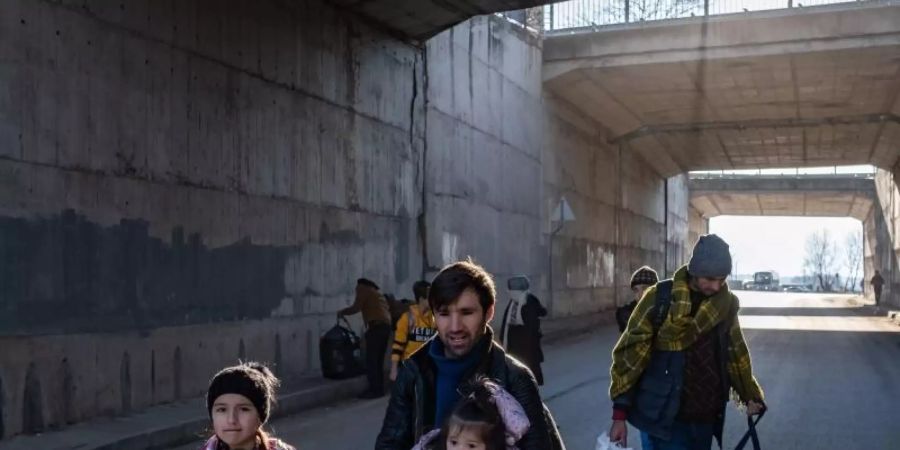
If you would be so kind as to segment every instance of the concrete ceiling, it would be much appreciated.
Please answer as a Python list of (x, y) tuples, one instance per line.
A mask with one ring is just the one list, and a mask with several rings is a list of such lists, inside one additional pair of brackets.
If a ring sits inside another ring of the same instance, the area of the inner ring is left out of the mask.
[(477, 15), (523, 9), (550, 3), (548, 0), (329, 0), (333, 4), (353, 12), (401, 37), (418, 41), (423, 41), (457, 24)]
[(820, 166), (867, 163), (890, 169), (900, 153), (900, 6), (854, 4), (849, 6), (807, 8), (715, 17), (704, 21), (691, 19), (550, 36), (544, 42), (544, 79), (547, 89), (593, 117), (611, 133), (611, 141), (641, 153), (664, 176), (691, 170)]
[(861, 220), (865, 220), (876, 199), (874, 180), (865, 178), (848, 178), (824, 176), (803, 178), (781, 178), (749, 177), (742, 179), (690, 179), (691, 205), (707, 218), (722, 215), (852, 217)]

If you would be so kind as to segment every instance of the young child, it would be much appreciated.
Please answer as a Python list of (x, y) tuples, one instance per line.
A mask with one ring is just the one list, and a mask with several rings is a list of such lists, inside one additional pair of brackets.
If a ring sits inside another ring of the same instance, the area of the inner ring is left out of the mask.
[(417, 281), (413, 286), (414, 295), (416, 299), (416, 303), (410, 306), (408, 311), (401, 315), (395, 326), (395, 336), (392, 350), (390, 376), (390, 381), (396, 381), (400, 362), (407, 359), (427, 342), (436, 333), (435, 319), (428, 302), (428, 297), (430, 285), (427, 281)]
[(515, 450), (517, 441), (523, 437), (530, 427), (528, 419), (520, 404), (504, 389), (494, 382), (486, 378), (478, 378), (467, 389), (441, 428), (433, 430), (422, 437), (412, 450)]
[(207, 395), (207, 407), (215, 433), (200, 450), (294, 450), (293, 447), (268, 435), (263, 429), (275, 400), (275, 391), (280, 382), (268, 368), (260, 363), (249, 362), (226, 368), (215, 375), (210, 382)]

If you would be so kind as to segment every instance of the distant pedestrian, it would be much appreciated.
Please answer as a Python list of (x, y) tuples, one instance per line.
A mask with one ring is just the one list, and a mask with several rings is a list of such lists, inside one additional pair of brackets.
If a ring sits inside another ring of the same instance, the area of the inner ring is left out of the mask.
[(511, 278), (507, 283), (511, 297), (504, 314), (501, 326), (501, 341), (509, 354), (516, 358), (530, 369), (539, 385), (544, 385), (544, 379), (541, 364), (544, 360), (541, 342), (543, 336), (540, 322), (541, 318), (547, 316), (548, 312), (537, 297), (529, 291), (530, 283), (527, 277), (522, 276)]
[(877, 307), (880, 303), (880, 299), (882, 294), (883, 286), (885, 282), (883, 278), (880, 273), (880, 271), (876, 270), (875, 273), (870, 282), (872, 284), (875, 295), (875, 304)]
[(642, 297), (646, 289), (654, 285), (658, 282), (658, 275), (656, 271), (648, 266), (642, 266), (633, 273), (630, 284), (633, 295), (632, 301), (616, 309), (616, 318), (620, 333), (625, 331), (628, 321), (633, 311)]
[(366, 371), (368, 382), (368, 389), (360, 394), (359, 398), (369, 399), (382, 397), (384, 393), (384, 361), (391, 332), (391, 320), (388, 303), (377, 284), (370, 280), (361, 277), (357, 282), (355, 299), (352, 305), (337, 312), (337, 317), (361, 313), (366, 327), (365, 337)]
[(222, 369), (211, 379), (207, 394), (206, 405), (213, 427), (214, 433), (200, 450), (295, 450), (291, 446), (265, 432), (263, 428), (268, 419), (275, 400), (275, 392), (280, 382), (268, 368), (260, 363), (250, 362)]

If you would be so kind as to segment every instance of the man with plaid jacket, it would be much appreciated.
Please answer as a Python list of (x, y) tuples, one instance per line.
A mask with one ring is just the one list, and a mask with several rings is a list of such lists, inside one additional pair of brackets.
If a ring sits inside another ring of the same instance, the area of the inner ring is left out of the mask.
[(626, 329), (613, 350), (610, 396), (613, 401), (613, 422), (610, 432), (610, 440), (628, 445), (626, 419), (640, 431), (643, 450), (710, 450), (714, 436), (721, 447), (725, 408), (730, 395), (751, 415), (764, 411), (763, 392), (752, 372), (751, 358), (737, 318), (739, 301), (729, 290), (725, 280), (731, 271), (732, 263), (728, 245), (716, 235), (704, 235), (696, 244), (689, 264), (679, 269), (671, 280), (665, 280), (648, 289), (636, 307)]

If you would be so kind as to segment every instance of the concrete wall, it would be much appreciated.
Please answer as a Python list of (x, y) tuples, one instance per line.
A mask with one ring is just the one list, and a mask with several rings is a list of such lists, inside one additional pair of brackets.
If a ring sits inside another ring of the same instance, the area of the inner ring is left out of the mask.
[(690, 235), (690, 194), (687, 173), (667, 179), (667, 193), (666, 252), (666, 259), (665, 276), (669, 277), (680, 267), (688, 262), (695, 240)]
[[(427, 44), (427, 145), (425, 155), (427, 169), (425, 212), (426, 271), (433, 273), (446, 263), (470, 256), (494, 273), (500, 292), (497, 323), (506, 304), (505, 279), (512, 274), (528, 274), (536, 293), (548, 304), (555, 318), (605, 311), (615, 304), (616, 287), (625, 291), (632, 269), (647, 263), (663, 271), (666, 254), (666, 183), (641, 157), (628, 151), (620, 158), (617, 149), (610, 146), (597, 124), (559, 100), (541, 91), (541, 41), (525, 30), (501, 19), (478, 17), (433, 38)], [(670, 180), (670, 246), (676, 259), (687, 233), (687, 182), (683, 176)], [(549, 295), (549, 235), (558, 224), (549, 217), (563, 195), (571, 205), (577, 221), (565, 224), (553, 241), (553, 296)]]
[[(553, 241), (553, 313), (559, 316), (578, 315), (608, 310), (630, 298), (628, 284), (632, 271), (645, 263), (664, 273), (666, 254), (666, 182), (637, 153), (607, 144), (607, 135), (600, 126), (561, 100), (547, 94), (545, 98), (546, 111), (543, 160), (545, 211), (552, 211), (563, 195), (571, 205), (577, 221), (565, 224)], [(685, 183), (674, 181), (672, 185), (671, 198), (675, 204), (670, 216), (676, 231), (686, 213), (676, 211), (684, 206), (679, 201), (688, 197)], [(545, 224), (545, 233), (552, 229), (549, 217)], [(673, 232), (673, 246), (677, 246), (677, 232)]]
[(689, 206), (688, 215), (689, 216), (688, 237), (687, 244), (688, 248), (685, 256), (689, 259), (693, 246), (699, 239), (700, 235), (708, 234), (709, 230), (709, 219), (704, 217), (697, 209), (692, 206)]
[(422, 211), (424, 128), (424, 61), (420, 50), (386, 37), (314, 2), (74, 2), (8, 1), (0, 7), (0, 235), (0, 375), (3, 435), (32, 431), (203, 393), (209, 374), (242, 356), (277, 363), (276, 372), (287, 379), (318, 370), (317, 337), (334, 323), (334, 311), (350, 303), (356, 278), (365, 275), (405, 297), (422, 270), (417, 221)]
[(900, 249), (896, 240), (899, 232), (897, 219), (900, 215), (900, 192), (896, 182), (897, 168), (893, 171), (879, 169), (875, 178), (877, 201), (863, 222), (864, 242), (864, 265), (865, 293), (868, 298), (874, 300), (874, 293), (868, 281), (873, 275), (875, 270), (879, 270), (885, 280), (882, 296), (882, 304), (892, 308), (900, 307), (900, 298), (897, 294), (900, 290), (900, 267), (898, 267), (898, 256)]
[(540, 285), (545, 259), (541, 244), (541, 54), (539, 38), (520, 27), (496, 17), (484, 16), (463, 23), (429, 40), (426, 47), (427, 73), (427, 94), (426, 115), (427, 131), (424, 234), (426, 271), (431, 275), (447, 264), (470, 256), (494, 274), (501, 293), (505, 292), (505, 280), (512, 274), (528, 275), (535, 285)]
[(276, 373), (288, 380), (319, 372), (317, 338), (333, 324), (334, 311), (350, 303), (356, 277), (365, 276), (405, 298), (413, 281), (470, 254), (494, 272), (501, 289), (508, 274), (528, 274), (542, 299), (547, 296), (549, 212), (563, 192), (579, 217), (554, 239), (554, 317), (564, 317), (609, 310), (625, 292), (630, 271), (644, 263), (662, 270), (684, 227), (684, 181), (660, 179), (638, 155), (609, 146), (598, 126), (541, 90), (541, 41), (496, 16), (476, 18), (432, 39), (423, 50), (394, 40), (313, 0), (302, 2), (211, 3), (207, 2), (4, 2), (0, 13), (0, 263), (0, 437), (45, 429), (201, 394), (210, 374), (240, 357), (276, 363)]

